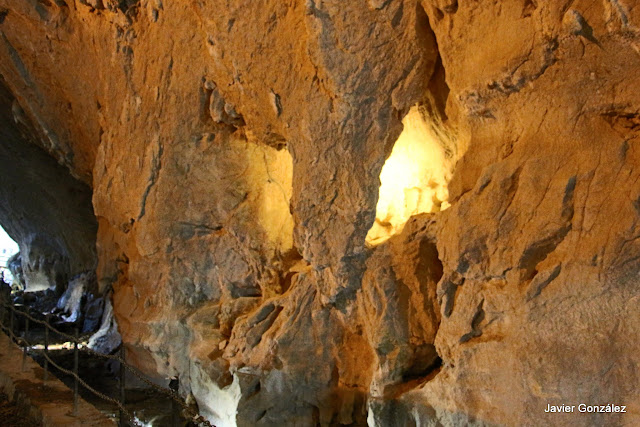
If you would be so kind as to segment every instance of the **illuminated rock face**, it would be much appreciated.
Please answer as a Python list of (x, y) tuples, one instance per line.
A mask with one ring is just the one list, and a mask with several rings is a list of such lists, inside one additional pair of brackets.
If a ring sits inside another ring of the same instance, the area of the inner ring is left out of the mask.
[[(515, 425), (638, 424), (640, 400), (634, 387), (638, 382), (639, 336), (638, 273), (639, 126), (640, 10), (629, 2), (543, 2), (367, 1), (300, 1), (94, 2), (20, 2), (0, 0), (0, 72), (17, 101), (15, 120), (32, 123), (39, 146), (93, 189), (92, 203), (97, 219), (98, 280), (102, 289), (113, 286), (113, 309), (131, 361), (159, 379), (179, 375), (182, 394), (191, 394), (216, 425), (441, 425), (492, 424)], [(626, 414), (545, 414), (547, 404), (626, 404)]]
[(426, 109), (413, 106), (403, 120), (403, 129), (382, 169), (380, 176), (381, 183), (376, 211), (376, 220), (367, 235), (367, 243), (378, 244), (399, 233), (409, 218), (415, 214), (437, 212), (445, 209), (449, 206), (447, 185), (451, 178), (454, 166), (461, 154), (458, 145), (464, 146), (464, 142), (456, 139), (452, 131), (444, 128), (440, 117), (430, 117)]

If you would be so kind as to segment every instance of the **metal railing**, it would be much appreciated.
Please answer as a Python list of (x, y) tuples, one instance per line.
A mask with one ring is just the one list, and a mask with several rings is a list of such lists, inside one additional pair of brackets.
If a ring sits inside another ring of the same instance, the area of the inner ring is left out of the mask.
[[(73, 336), (54, 328), (50, 323), (50, 314), (47, 314), (44, 321), (35, 318), (28, 313), (28, 308), (23, 305), (23, 310), (18, 310), (16, 305), (6, 300), (6, 296), (1, 296), (0, 301), (0, 328), (17, 344), (22, 347), (23, 352), (22, 361), (22, 370), (25, 370), (28, 348), (44, 357), (44, 369), (43, 382), (48, 381), (49, 365), (54, 367), (64, 374), (73, 377), (74, 382), (73, 395), (73, 408), (72, 415), (77, 416), (78, 405), (79, 385), (99, 398), (115, 405), (119, 410), (119, 426), (127, 426), (126, 418), (135, 426), (143, 426), (125, 406), (126, 399), (125, 374), (127, 370), (149, 387), (171, 398), (172, 406), (171, 410), (173, 426), (179, 426), (176, 405), (181, 407), (190, 420), (200, 426), (215, 427), (192, 407), (186, 404), (175, 391), (161, 387), (152, 382), (135, 368), (125, 362), (125, 350), (122, 344), (118, 355), (110, 355), (96, 352), (80, 341), (78, 328), (76, 327)], [(108, 396), (87, 384), (78, 374), (80, 351), (103, 359), (114, 360), (120, 363), (119, 399)], [(49, 354), (49, 330), (73, 344), (74, 369), (70, 370), (64, 368), (52, 360)], [(30, 322), (44, 326), (44, 350), (37, 350), (34, 345), (27, 341), (29, 330)], [(15, 324), (16, 316), (23, 316), (25, 326), (24, 333), (19, 337), (15, 332)], [(10, 314), (10, 322), (9, 327), (5, 326), (5, 318), (8, 310)]]

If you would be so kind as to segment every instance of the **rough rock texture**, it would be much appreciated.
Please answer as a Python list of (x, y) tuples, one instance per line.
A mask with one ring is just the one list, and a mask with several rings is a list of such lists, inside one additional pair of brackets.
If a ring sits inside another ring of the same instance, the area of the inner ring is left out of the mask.
[[(631, 0), (479, 2), (443, 0), (368, 1), (348, 2), (325, 0), (164, 2), (160, 0), (17, 2), (0, 0), (0, 72), (43, 149), (93, 189), (93, 206), (97, 220), (98, 278), (101, 288), (114, 287), (113, 307), (130, 360), (158, 379), (179, 375), (182, 394), (192, 393), (204, 414), (220, 425), (430, 425), (493, 424), (516, 425), (634, 424), (640, 422), (638, 384), (638, 253), (640, 100), (640, 10)], [(411, 217), (401, 233), (373, 248), (364, 241), (374, 221), (380, 171), (402, 129), (402, 119), (414, 104), (420, 104), (457, 139), (459, 159), (449, 186), (448, 210)], [(626, 414), (547, 414), (547, 404), (627, 404)]]
[(95, 243), (97, 224), (91, 204), (91, 191), (89, 187), (73, 178), (65, 167), (61, 166), (42, 149), (34, 144), (37, 140), (37, 132), (33, 124), (8, 90), (4, 80), (0, 75), (0, 162), (2, 169), (0, 176), (0, 222), (9, 235), (19, 244), (20, 250), (19, 256), (21, 272), (19, 280), (25, 285), (27, 290), (35, 291), (55, 287), (63, 289), (70, 278), (84, 271), (95, 269), (96, 263)]

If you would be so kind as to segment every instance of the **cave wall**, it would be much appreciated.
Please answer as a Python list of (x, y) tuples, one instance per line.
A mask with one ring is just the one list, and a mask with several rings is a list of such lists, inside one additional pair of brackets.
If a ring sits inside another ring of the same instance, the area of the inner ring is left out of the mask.
[(4, 79), (0, 78), (0, 180), (0, 223), (7, 232), (19, 245), (23, 279), (27, 290), (34, 291), (55, 287), (59, 291), (65, 288), (69, 279), (83, 272), (95, 270), (97, 259), (95, 247), (97, 224), (91, 202), (91, 188), (72, 177), (68, 169), (61, 165), (37, 144), (37, 138), (33, 123), (26, 117), (19, 103), (7, 89)]
[[(474, 420), (512, 424), (594, 425), (636, 423), (639, 415), (638, 394), (632, 385), (638, 378), (637, 343), (626, 338), (638, 334), (637, 315), (640, 311), (637, 289), (638, 181), (638, 83), (640, 64), (638, 22), (640, 10), (634, 2), (558, 2), (551, 5), (530, 2), (487, 5), (461, 3), (456, 12), (440, 15), (434, 6), (446, 11), (443, 1), (429, 8), (451, 92), (459, 98), (472, 138), (450, 186), (452, 207), (438, 218), (437, 246), (445, 271), (438, 290), (444, 315), (435, 342), (445, 365), (441, 373), (419, 390), (403, 396), (404, 403), (430, 401), (437, 415), (453, 421), (462, 414), (474, 414)], [(544, 414), (544, 404), (604, 404), (627, 401), (626, 414)], [(481, 24), (493, 20), (490, 36)]]
[[(182, 394), (192, 393), (202, 412), (219, 425), (336, 424), (404, 425), (408, 423), (477, 424), (575, 424), (577, 414), (545, 415), (546, 404), (618, 402), (628, 406), (626, 415), (581, 414), (587, 424), (638, 422), (638, 343), (625, 337), (638, 336), (638, 150), (639, 8), (626, 1), (519, 2), (397, 1), (202, 1), (180, 2), (112, 0), (0, 2), (0, 73), (33, 128), (35, 142), (92, 189), (96, 220), (99, 286), (113, 286), (114, 309), (130, 360), (158, 379), (179, 375)], [(380, 172), (402, 128), (401, 120), (416, 102), (432, 106), (431, 113), (457, 136), (462, 152), (449, 187), (449, 210), (412, 217), (400, 234), (373, 248), (364, 239), (374, 220)]]

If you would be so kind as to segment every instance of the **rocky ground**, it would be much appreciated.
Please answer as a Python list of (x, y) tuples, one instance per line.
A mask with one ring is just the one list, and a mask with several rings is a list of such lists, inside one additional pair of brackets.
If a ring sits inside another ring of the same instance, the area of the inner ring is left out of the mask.
[(6, 395), (0, 393), (0, 425), (11, 427), (37, 427), (31, 421), (27, 421), (15, 403), (9, 401)]

